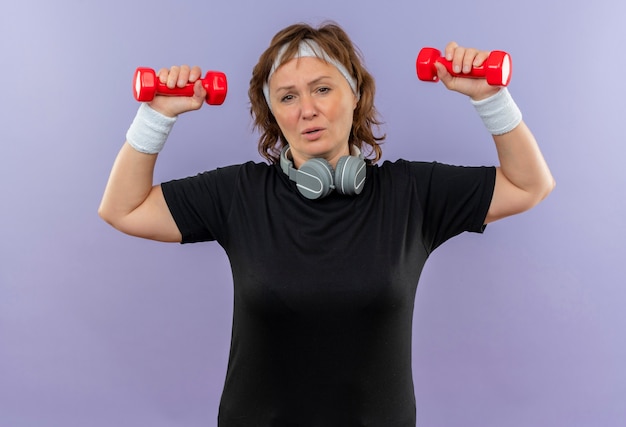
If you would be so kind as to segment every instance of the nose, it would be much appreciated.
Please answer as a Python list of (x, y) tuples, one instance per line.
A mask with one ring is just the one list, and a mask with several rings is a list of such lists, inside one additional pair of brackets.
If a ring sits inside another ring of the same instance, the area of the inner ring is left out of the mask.
[(309, 120), (317, 116), (317, 109), (314, 98), (307, 94), (301, 97), (301, 101), (300, 105), (301, 111), (301, 117), (306, 120)]

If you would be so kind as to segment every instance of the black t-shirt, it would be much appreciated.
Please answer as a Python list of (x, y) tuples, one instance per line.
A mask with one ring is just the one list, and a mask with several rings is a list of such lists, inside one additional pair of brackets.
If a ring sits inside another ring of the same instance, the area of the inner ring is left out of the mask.
[(234, 319), (229, 363), (218, 420), (221, 427), (280, 426), (319, 427), (380, 426), (415, 426), (415, 404), (411, 365), (411, 330), (416, 286), (426, 259), (437, 246), (463, 231), (482, 232), (496, 181), (494, 167), (461, 167), (401, 160), (368, 166), (365, 187), (359, 196), (344, 196), (334, 193), (324, 199), (310, 200), (302, 196), (277, 165), (249, 163), (223, 168), (163, 184), (163, 194), (186, 243), (216, 239), (229, 256), (234, 280)]

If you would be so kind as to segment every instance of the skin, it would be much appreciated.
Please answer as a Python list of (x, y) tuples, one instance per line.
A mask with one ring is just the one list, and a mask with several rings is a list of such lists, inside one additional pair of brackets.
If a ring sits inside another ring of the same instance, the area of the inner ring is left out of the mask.
[[(348, 137), (357, 101), (346, 80), (334, 67), (314, 58), (301, 58), (286, 63), (275, 72), (270, 81), (270, 94), (274, 116), (290, 144), (296, 168), (311, 157), (323, 157), (334, 166), (339, 157), (349, 153)], [(129, 235), (166, 242), (180, 242), (182, 237), (167, 207), (160, 185), (153, 185), (153, 172), (158, 155), (141, 154), (125, 143), (117, 156), (98, 211), (103, 219), (119, 230)], [(546, 197), (554, 188), (555, 182), (534, 138), (527, 125), (523, 122), (510, 132), (493, 138), (500, 162), (497, 168), (494, 193), (485, 223), (489, 223), (530, 209)], [(156, 96), (149, 106), (167, 116), (173, 117), (202, 107), (206, 94), (200, 83), (201, 71), (200, 67), (176, 66), (169, 69), (161, 69), (158, 74), (160, 80), (171, 88), (184, 86), (188, 82), (195, 82), (193, 97), (172, 97)], [(484, 99), (496, 93), (499, 89), (488, 85), (483, 79), (469, 79), (450, 75), (442, 64), (436, 64), (440, 80), (447, 88), (477, 100)], [(461, 47), (453, 41), (445, 47), (444, 56), (453, 62), (453, 70), (468, 73), (472, 66), (481, 66), (490, 52)], [(305, 130), (316, 130), (314, 134), (304, 135)]]
[(293, 59), (282, 66), (274, 73), (269, 82), (271, 103), (274, 116), (290, 146), (296, 168), (314, 156), (324, 158), (334, 167), (340, 157), (350, 154), (348, 142), (357, 100), (346, 80), (336, 68), (322, 60), (311, 57)]
[[(164, 242), (181, 242), (182, 236), (166, 204), (160, 185), (153, 186), (153, 175), (158, 154), (146, 154), (138, 152), (125, 141), (114, 163), (98, 212), (101, 218), (120, 231), (133, 236)], [(201, 108), (207, 95), (200, 81), (201, 70), (198, 66), (191, 68), (185, 65), (180, 67), (175, 66), (170, 69), (161, 69), (158, 73), (159, 80), (170, 88), (185, 86), (187, 82), (194, 82), (194, 97), (173, 97), (157, 96), (149, 105), (155, 110), (169, 117), (175, 117), (183, 113)]]
[[(500, 164), (496, 169), (496, 182), (491, 204), (485, 222), (488, 223), (529, 210), (549, 195), (555, 186), (555, 181), (533, 135), (523, 120), (516, 128), (506, 134), (493, 137)], [(484, 99), (496, 93), (500, 89), (488, 85), (484, 79), (471, 79), (451, 76), (443, 65), (436, 63), (438, 74), (441, 81), (449, 90), (453, 90), (468, 96), (475, 100)], [(454, 72), (470, 73), (472, 66), (480, 66), (487, 58), (490, 52), (460, 47), (456, 42), (451, 42), (446, 47), (444, 53), (447, 59), (452, 61)]]

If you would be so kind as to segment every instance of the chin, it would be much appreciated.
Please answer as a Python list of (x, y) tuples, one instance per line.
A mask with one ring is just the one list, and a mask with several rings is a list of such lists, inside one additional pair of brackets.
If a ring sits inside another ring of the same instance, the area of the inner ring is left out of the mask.
[[(323, 157), (328, 154), (330, 154), (337, 151), (340, 146), (335, 143), (333, 143), (323, 140), (319, 140), (317, 141), (307, 141), (303, 143), (302, 147), (302, 151), (308, 155), (316, 157)], [(347, 148), (347, 142), (346, 145)]]

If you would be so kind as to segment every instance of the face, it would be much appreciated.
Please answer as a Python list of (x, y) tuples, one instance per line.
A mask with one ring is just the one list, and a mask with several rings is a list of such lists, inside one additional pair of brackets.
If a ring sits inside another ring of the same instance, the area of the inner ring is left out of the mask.
[(290, 60), (275, 71), (269, 82), (270, 96), (272, 111), (283, 134), (290, 145), (295, 167), (299, 166), (310, 158), (319, 157), (325, 158), (334, 167), (341, 156), (348, 155), (350, 150), (348, 142), (352, 126), (353, 116), (357, 103), (357, 99), (343, 75), (333, 66), (320, 59), (312, 57), (304, 57)]

